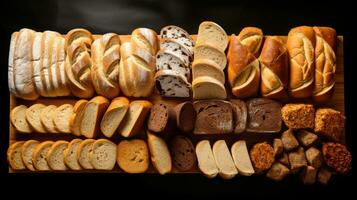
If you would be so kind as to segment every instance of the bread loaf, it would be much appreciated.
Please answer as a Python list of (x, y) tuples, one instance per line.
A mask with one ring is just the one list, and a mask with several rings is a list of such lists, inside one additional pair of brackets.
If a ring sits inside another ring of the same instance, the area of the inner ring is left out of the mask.
[(261, 66), (261, 93), (263, 97), (280, 99), (287, 97), (287, 93), (289, 71), (288, 66), (289, 68), (288, 61), (288, 53), (283, 40), (276, 36), (267, 36), (264, 43), (259, 59)]
[(287, 48), (289, 53), (290, 65), (290, 76), (289, 91), (291, 96), (297, 98), (304, 98), (309, 97), (312, 95), (314, 84), (313, 85), (314, 80), (315, 64), (314, 57), (315, 35), (314, 31), (312, 27), (305, 26), (302, 26), (291, 29), (288, 35), (287, 44)]
[(66, 38), (66, 43), (65, 47), (67, 51), (67, 54), (65, 66), (66, 74), (68, 78), (71, 91), (75, 96), (82, 98), (88, 98), (92, 97), (94, 93), (94, 89), (92, 84), (91, 75), (92, 61), (90, 52), (90, 48), (93, 40), (92, 34), (88, 31), (84, 29), (73, 29), (67, 33)]
[(327, 27), (313, 27), (316, 35), (316, 43), (314, 52), (315, 56), (315, 78), (313, 96), (314, 100), (320, 102), (327, 101), (332, 98), (334, 90), (335, 81), (336, 65), (336, 32), (333, 28)]
[(94, 41), (91, 47), (91, 54), (93, 62), (92, 73), (92, 79), (93, 85), (97, 94), (101, 95), (108, 98), (112, 98), (117, 97), (120, 91), (118, 79), (119, 75), (120, 46), (120, 41), (119, 36), (113, 33), (107, 33), (102, 36)]
[(17, 92), (15, 87), (14, 72), (14, 59), (16, 47), (16, 45), (19, 32), (13, 32), (11, 36), (9, 49), (8, 66), (8, 84), (10, 93), (16, 96), (19, 96), (18, 92)]

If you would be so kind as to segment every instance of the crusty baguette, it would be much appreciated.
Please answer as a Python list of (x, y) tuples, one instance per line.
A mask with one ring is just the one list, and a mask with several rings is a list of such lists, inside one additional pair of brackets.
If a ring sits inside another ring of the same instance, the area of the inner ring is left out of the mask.
[(225, 179), (230, 179), (237, 175), (239, 173), (238, 172), (235, 165), (229, 150), (225, 141), (223, 140), (219, 140), (214, 143), (212, 150), (219, 172), (220, 176)]
[(25, 165), (22, 159), (22, 153), (21, 149), (23, 145), (26, 142), (22, 141), (17, 141), (19, 142), (16, 142), (11, 145), (10, 146), (7, 151), (7, 159), (11, 168), (14, 170), (22, 170), (26, 169)]
[(88, 138), (94, 138), (97, 134), (99, 130), (99, 124), (102, 118), (102, 117), (109, 105), (109, 100), (102, 96), (97, 96), (93, 98), (85, 105), (85, 107), (83, 111), (83, 115), (82, 119), (80, 123), (80, 134)]
[(47, 154), (51, 147), (54, 143), (53, 141), (45, 141), (36, 146), (36, 147), (33, 152), (32, 156), (33, 164), (36, 170), (43, 171), (51, 170), (47, 162), (46, 157)]
[(101, 95), (108, 98), (113, 98), (119, 95), (120, 90), (118, 82), (119, 71), (120, 49), (120, 40), (118, 35), (113, 33), (107, 33), (102, 36), (94, 41), (91, 48), (91, 54), (93, 62), (92, 73), (92, 82), (97, 94)]
[(318, 102), (325, 102), (332, 98), (334, 90), (335, 81), (336, 65), (336, 32), (333, 28), (327, 27), (313, 27), (316, 35), (315, 56), (315, 78), (313, 95), (313, 99)]
[(212, 151), (211, 146), (208, 140), (203, 140), (199, 142), (198, 142), (195, 149), (198, 162), (198, 166), (200, 170), (203, 174), (209, 178), (213, 178), (216, 177), (219, 171), (219, 170), (216, 163), (215, 158)]
[(150, 161), (149, 160), (149, 154), (147, 145), (145, 141), (143, 140), (137, 139), (133, 139), (135, 140), (123, 140), (118, 144), (117, 149), (117, 162), (120, 168), (124, 171), (128, 173), (144, 173), (148, 169)]
[(281, 38), (277, 36), (267, 36), (264, 43), (259, 59), (261, 66), (261, 93), (263, 97), (281, 99), (287, 97), (288, 77), (289, 77), (288, 53), (285, 45)]
[(313, 91), (314, 83), (315, 62), (314, 59), (315, 33), (312, 27), (305, 26), (302, 26), (291, 29), (288, 35), (287, 44), (287, 48), (289, 53), (290, 67), (290, 74), (289, 91), (291, 96), (297, 98), (306, 98), (311, 96)]
[(112, 142), (106, 139), (99, 139), (94, 142), (92, 146), (92, 150), (89, 154), (89, 159), (94, 169), (101, 170), (112, 170), (114, 167), (116, 163), (117, 155), (117, 145)]
[(129, 100), (125, 97), (118, 97), (114, 99), (113, 99), (110, 104), (103, 116), (100, 125), (100, 129), (103, 134), (107, 137), (112, 137), (115, 132), (121, 123), (122, 123), (125, 116), (129, 107)]
[(55, 112), (57, 108), (58, 107), (54, 105), (51, 105), (47, 106), (43, 109), (42, 110), (40, 114), (40, 119), (42, 124), (46, 130), (47, 132), (52, 133), (58, 133), (58, 132), (55, 125), (54, 121), (54, 117), (53, 117)]
[(78, 145), (77, 150), (77, 159), (79, 163), (83, 169), (92, 169), (94, 168), (90, 161), (89, 155), (92, 150), (92, 146), (95, 141), (94, 139), (85, 139)]
[(30, 133), (33, 131), (26, 119), (26, 111), (28, 108), (24, 105), (19, 105), (11, 110), (10, 115), (10, 119), (11, 123), (15, 128), (18, 131), (22, 133)]
[(172, 169), (172, 165), (171, 156), (167, 145), (165, 141), (161, 138), (153, 134), (148, 131), (147, 133), (148, 139), (148, 145), (149, 147), (151, 160), (154, 166), (159, 173), (163, 175), (170, 172)]
[(227, 46), (228, 42), (228, 37), (226, 33), (222, 27), (215, 23), (210, 21), (203, 21), (199, 26), (198, 34), (197, 35), (196, 46), (203, 44), (209, 44), (215, 46), (222, 52), (224, 52)]
[(69, 142), (67, 149), (65, 149), (63, 153), (64, 159), (65, 164), (72, 170), (81, 170), (82, 168), (79, 163), (78, 160), (77, 156), (78, 148), (79, 144), (84, 140), (78, 139), (73, 139), (73, 140)]
[(26, 119), (29, 124), (33, 130), (34, 129), (37, 132), (42, 133), (46, 133), (46, 131), (44, 127), (41, 122), (40, 117), (40, 115), (42, 111), (46, 106), (42, 104), (34, 104), (26, 110)]
[(231, 148), (231, 154), (235, 165), (239, 173), (240, 174), (244, 176), (250, 176), (255, 173), (254, 169), (252, 165), (246, 143), (244, 140), (241, 140), (234, 143)]
[(33, 140), (28, 140), (22, 145), (21, 150), (21, 154), (23, 162), (27, 169), (29, 169), (31, 171), (35, 171), (35, 169), (33, 165), (32, 155), (34, 151), (34, 150), (40, 143), (39, 141)]
[(73, 106), (70, 104), (64, 104), (58, 107), (57, 107), (53, 114), (53, 119), (55, 126), (56, 130), (57, 130), (62, 133), (70, 133), (70, 119), (73, 113)]
[(80, 128), (80, 124), (82, 120), (83, 116), (83, 112), (85, 107), (88, 102), (88, 100), (82, 99), (78, 101), (77, 101), (73, 108), (73, 113), (70, 119), (70, 129), (72, 134), (76, 136), (81, 136)]
[(152, 105), (153, 104), (148, 101), (142, 100), (135, 100), (137, 101), (132, 101), (129, 106), (129, 108), (123, 120), (123, 123), (121, 123), (118, 129), (118, 133), (122, 135), (124, 137), (131, 137), (135, 135), (141, 130), (147, 115), (149, 112)]
[(246, 27), (242, 29), (242, 30), (237, 37), (237, 38), (243, 45), (247, 47), (252, 54), (256, 57), (260, 56), (259, 55), (259, 53), (263, 40), (263, 33), (261, 29), (254, 27)]
[(68, 143), (67, 141), (59, 140), (52, 145), (46, 156), (46, 159), (49, 166), (52, 170), (59, 170), (64, 171), (62, 170), (67, 170), (67, 167), (64, 160), (64, 150), (67, 149), (68, 145)]

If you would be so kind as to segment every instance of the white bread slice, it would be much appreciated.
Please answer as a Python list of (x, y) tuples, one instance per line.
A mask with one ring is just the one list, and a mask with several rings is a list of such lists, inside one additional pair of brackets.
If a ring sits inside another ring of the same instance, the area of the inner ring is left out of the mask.
[(151, 160), (154, 166), (159, 173), (163, 175), (170, 172), (172, 169), (172, 165), (171, 156), (167, 145), (165, 141), (161, 138), (147, 131), (148, 141), (149, 151), (150, 149)]
[(43, 81), (41, 75), (43, 59), (44, 44), (45, 44), (43, 40), (43, 33), (39, 32), (36, 32), (34, 39), (34, 42), (32, 47), (33, 61), (33, 81), (36, 89), (38, 93), (42, 96), (46, 95), (44, 86)]
[(38, 99), (39, 95), (36, 90), (34, 84), (32, 80), (32, 64), (33, 59), (32, 54), (32, 47), (35, 34), (35, 31), (28, 29), (24, 28), (19, 31), (18, 37), (15, 45), (16, 45), (14, 53), (14, 62), (13, 71), (15, 87), (18, 96), (24, 99), (29, 100), (33, 100)]
[(88, 101), (84, 99), (80, 99), (82, 100), (77, 101), (74, 106), (73, 111), (73, 113), (70, 119), (70, 129), (72, 134), (79, 137), (80, 135), (81, 137), (80, 128), (80, 124), (82, 120), (83, 116), (83, 112), (85, 107), (88, 102)]
[(22, 170), (26, 169), (26, 168), (22, 159), (22, 154), (21, 149), (23, 145), (26, 142), (22, 141), (18, 141), (11, 145), (10, 146), (7, 151), (7, 159), (9, 163), (11, 168), (14, 170)]
[(209, 59), (213, 61), (219, 66), (221, 70), (224, 70), (226, 66), (227, 62), (227, 59), (225, 54), (224, 51), (221, 51), (214, 46), (212, 46), (208, 44), (202, 44), (198, 46), (195, 46), (194, 52), (194, 56), (195, 60), (200, 59)]
[(16, 96), (18, 96), (18, 94), (15, 87), (14, 76), (14, 54), (16, 46), (16, 44), (18, 36), (18, 32), (13, 32), (15, 33), (12, 33), (11, 37), (9, 50), (8, 65), (8, 84), (10, 93)]
[[(179, 74), (184, 76), (185, 77), (187, 81), (192, 79), (191, 78), (190, 66), (184, 62), (183, 58), (178, 56), (174, 53), (169, 50), (165, 49), (162, 49), (157, 53), (156, 58), (156, 67), (157, 71), (162, 70), (172, 70)], [(187, 62), (189, 63), (188, 59)]]
[(64, 104), (58, 107), (57, 107), (53, 114), (53, 122), (54, 120), (55, 127), (59, 132), (64, 133), (70, 133), (70, 119), (73, 113), (73, 106), (70, 104)]
[(32, 131), (31, 127), (27, 121), (26, 118), (26, 113), (27, 107), (23, 105), (19, 105), (11, 110), (10, 115), (10, 120), (12, 124), (15, 128), (18, 131), (22, 133), (31, 133)]
[(190, 97), (191, 93), (191, 84), (189, 83), (185, 77), (172, 70), (159, 70), (155, 75), (155, 85), (157, 90), (161, 96), (166, 97)]
[(44, 127), (41, 122), (40, 117), (40, 115), (42, 111), (46, 106), (42, 104), (34, 104), (26, 110), (26, 119), (29, 124), (33, 130), (34, 129), (37, 132), (42, 133), (46, 133), (46, 131)]
[(212, 149), (213, 153), (217, 166), (218, 167), (220, 176), (225, 179), (230, 179), (237, 175), (239, 173), (238, 172), (235, 165), (229, 150), (225, 141), (223, 140), (219, 140), (215, 142)]
[(192, 73), (193, 79), (195, 79), (202, 76), (209, 76), (216, 79), (224, 85), (225, 83), (225, 75), (223, 71), (220, 67), (220, 66), (210, 59), (195, 59), (192, 65)]
[(143, 140), (138, 139), (134, 139), (132, 140), (123, 140), (118, 144), (117, 149), (117, 162), (120, 168), (124, 171), (128, 173), (144, 173), (148, 169), (150, 161), (149, 160), (149, 154), (147, 145), (145, 141)]
[(29, 169), (31, 171), (35, 171), (35, 169), (33, 165), (32, 156), (33, 153), (35, 149), (40, 143), (39, 141), (35, 140), (28, 140), (22, 145), (21, 150), (21, 154), (23, 162), (27, 169)]
[(199, 142), (198, 142), (195, 149), (198, 162), (198, 166), (200, 170), (203, 174), (209, 178), (213, 178), (216, 177), (219, 171), (213, 154), (210, 143), (208, 140), (203, 140)]
[(42, 124), (46, 130), (47, 131), (50, 133), (58, 133), (58, 132), (55, 127), (54, 119), (53, 117), (56, 110), (57, 106), (53, 105), (48, 105), (50, 106), (47, 106), (43, 109), (42, 110), (40, 114), (40, 119)]
[(89, 156), (89, 155), (92, 150), (92, 146), (95, 141), (94, 139), (85, 139), (87, 140), (83, 140), (78, 146), (77, 153), (77, 157), (79, 164), (83, 167), (81, 168), (88, 169), (92, 169), (94, 168), (90, 161)]
[(33, 152), (32, 156), (33, 164), (36, 170), (43, 171), (51, 170), (47, 162), (46, 157), (51, 147), (54, 143), (53, 141), (45, 141), (36, 146), (36, 147)]
[(68, 145), (68, 143), (67, 141), (59, 140), (60, 141), (56, 141), (51, 147), (46, 156), (46, 159), (49, 166), (52, 170), (59, 170), (64, 171), (62, 170), (67, 170), (67, 166), (65, 165), (64, 158), (64, 150), (67, 149)]
[(136, 135), (141, 129), (148, 113), (149, 113), (152, 103), (148, 101), (144, 100), (135, 100), (137, 101), (132, 101), (129, 106), (129, 108), (123, 120), (123, 123), (121, 123), (118, 129), (118, 132), (124, 137), (130, 137)]
[(117, 145), (112, 142), (106, 139), (99, 139), (94, 142), (92, 146), (92, 150), (89, 154), (89, 158), (91, 163), (94, 168), (94, 169), (101, 170), (112, 170), (114, 167), (116, 163), (117, 153)]
[(196, 99), (225, 99), (227, 98), (227, 94), (225, 88), (223, 84), (217, 80), (211, 77), (207, 76), (201, 76), (201, 77), (194, 79), (192, 83), (193, 98)]
[(111, 138), (119, 126), (122, 122), (126, 114), (129, 107), (129, 100), (125, 97), (118, 97), (114, 99), (113, 99), (105, 113), (101, 121), (100, 128), (102, 133), (107, 137)]
[(99, 130), (99, 124), (102, 118), (102, 117), (109, 105), (109, 100), (102, 96), (97, 96), (93, 98), (86, 104), (86, 105), (83, 111), (83, 115), (82, 119), (80, 123), (80, 134), (88, 138), (94, 138)]
[(255, 173), (254, 169), (252, 165), (246, 143), (244, 140), (241, 140), (234, 143), (231, 148), (231, 154), (236, 167), (238, 170), (239, 174), (246, 176), (250, 176)]
[(210, 21), (205, 21), (200, 24), (197, 36), (196, 45), (205, 44), (210, 44), (217, 47), (220, 51), (224, 52), (228, 44), (228, 37), (226, 33), (222, 27), (215, 23)]
[(79, 163), (78, 160), (77, 156), (78, 148), (79, 144), (84, 140), (78, 139), (73, 139), (73, 140), (69, 142), (67, 149), (65, 149), (63, 153), (64, 159), (65, 164), (72, 170), (81, 170), (82, 168)]

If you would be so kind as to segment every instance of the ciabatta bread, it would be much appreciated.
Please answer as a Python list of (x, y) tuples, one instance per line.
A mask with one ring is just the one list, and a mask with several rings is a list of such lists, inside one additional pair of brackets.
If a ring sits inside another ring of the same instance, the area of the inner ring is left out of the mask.
[(40, 114), (40, 120), (42, 124), (48, 133), (58, 133), (58, 132), (55, 125), (54, 120), (54, 115), (57, 108), (58, 107), (54, 105), (51, 105), (47, 106), (43, 109), (42, 110)]
[(223, 71), (217, 63), (210, 59), (195, 59), (192, 65), (192, 73), (193, 79), (204, 76), (209, 76), (216, 79), (224, 85), (225, 81), (225, 75)]
[(124, 171), (128, 173), (144, 173), (148, 169), (150, 161), (149, 160), (149, 154), (147, 145), (145, 141), (143, 140), (136, 139), (132, 140), (123, 140), (118, 144), (117, 149), (117, 162), (120, 168)]
[(215, 46), (208, 44), (201, 44), (195, 46), (194, 53), (195, 60), (200, 59), (209, 59), (213, 61), (218, 65), (221, 70), (224, 70), (226, 66), (227, 62), (227, 59), (225, 54), (224, 51), (222, 51)]
[(306, 98), (311, 96), (313, 91), (314, 83), (315, 62), (314, 55), (314, 48), (316, 39), (315, 37), (315, 33), (312, 27), (305, 26), (302, 26), (291, 29), (288, 35), (287, 44), (287, 48), (289, 53), (290, 67), (290, 76), (289, 91), (291, 96), (297, 98)]
[(91, 163), (89, 155), (92, 150), (93, 143), (96, 141), (93, 139), (87, 139), (85, 140), (84, 140), (78, 145), (77, 150), (77, 159), (79, 163), (83, 169), (92, 169), (94, 168), (92, 164)]
[(51, 147), (54, 143), (53, 141), (45, 141), (36, 146), (36, 147), (33, 152), (32, 156), (33, 164), (36, 170), (43, 171), (51, 170), (47, 162), (46, 157)]
[(102, 117), (109, 105), (109, 101), (105, 97), (99, 96), (95, 96), (97, 97), (92, 98), (86, 105), (83, 111), (83, 115), (82, 119), (80, 123), (80, 134), (88, 138), (94, 138), (97, 134), (99, 131), (99, 124), (102, 118)]
[(22, 159), (22, 153), (21, 149), (23, 145), (26, 142), (22, 141), (18, 141), (11, 145), (10, 146), (7, 151), (7, 159), (11, 168), (14, 170), (22, 170), (26, 169), (25, 165)]
[(129, 108), (123, 120), (123, 123), (121, 123), (118, 129), (118, 133), (122, 135), (124, 137), (131, 137), (135, 135), (141, 130), (147, 115), (149, 112), (152, 105), (149, 101), (141, 100), (135, 100), (137, 101), (132, 101), (129, 106)]
[(101, 170), (112, 170), (114, 167), (116, 163), (117, 155), (117, 145), (112, 142), (106, 139), (99, 139), (94, 142), (92, 146), (92, 150), (89, 154), (89, 158), (91, 163), (94, 168), (94, 169)]
[(57, 107), (53, 114), (53, 119), (55, 126), (56, 130), (57, 130), (62, 133), (69, 133), (71, 132), (70, 127), (70, 120), (73, 113), (73, 106), (70, 104), (64, 104), (58, 107)]
[(255, 173), (254, 169), (252, 165), (246, 143), (244, 140), (241, 140), (234, 143), (231, 148), (231, 154), (235, 165), (238, 170), (239, 174), (246, 176), (250, 176)]
[(70, 129), (72, 134), (79, 137), (80, 135), (81, 137), (80, 126), (83, 116), (84, 109), (88, 102), (88, 100), (80, 99), (82, 100), (77, 101), (73, 108), (73, 112), (71, 117), (70, 120)]
[(90, 53), (90, 49), (93, 39), (92, 34), (88, 31), (84, 29), (73, 29), (67, 33), (66, 38), (66, 43), (65, 47), (67, 52), (67, 55), (65, 63), (65, 68), (66, 74), (68, 78), (69, 84), (72, 94), (78, 97), (83, 98), (88, 98), (92, 97), (94, 93), (94, 89), (92, 84), (91, 75), (92, 61)]
[(120, 91), (118, 79), (119, 77), (119, 71), (120, 49), (120, 41), (119, 36), (113, 33), (107, 33), (102, 36), (94, 41), (91, 47), (91, 54), (93, 62), (92, 71), (92, 82), (97, 94), (101, 95), (108, 98), (112, 98), (117, 97)]
[(65, 164), (72, 170), (81, 170), (82, 168), (79, 163), (78, 160), (77, 156), (78, 152), (78, 148), (79, 144), (84, 140), (78, 139), (73, 139), (73, 140), (69, 142), (67, 149), (65, 149), (63, 153), (64, 159)]
[(239, 173), (238, 172), (235, 165), (229, 150), (225, 141), (223, 140), (219, 140), (214, 143), (212, 150), (215, 159), (219, 172), (220, 176), (225, 179), (230, 179), (237, 175)]
[(222, 27), (217, 24), (213, 22), (207, 21), (205, 21), (200, 24), (197, 36), (196, 45), (197, 46), (201, 45), (202, 44), (209, 44), (216, 47), (217, 48), (222, 52), (224, 52), (228, 44), (228, 37), (226, 33)]
[(46, 159), (49, 166), (52, 170), (59, 170), (64, 171), (62, 170), (67, 170), (67, 167), (64, 160), (64, 150), (67, 149), (68, 145), (68, 143), (67, 141), (59, 140), (52, 145), (46, 156)]
[(216, 163), (215, 158), (212, 151), (211, 146), (208, 140), (203, 140), (199, 142), (198, 142), (195, 149), (198, 162), (198, 166), (200, 170), (203, 174), (209, 178), (213, 178), (216, 177), (219, 171), (219, 170)]
[(289, 75), (288, 54), (286, 47), (282, 39), (277, 36), (266, 36), (264, 43), (259, 59), (261, 66), (261, 93), (263, 97), (279, 99), (286, 98), (287, 96), (288, 79)]
[(41, 133), (46, 133), (46, 132), (45, 128), (41, 122), (40, 117), (40, 115), (43, 109), (47, 107), (46, 106), (42, 104), (34, 104), (26, 110), (26, 119), (29, 124), (34, 131)]
[(209, 76), (200, 76), (202, 77), (195, 78), (192, 83), (193, 99), (225, 99), (227, 98), (227, 94), (224, 85), (219, 81)]
[(122, 123), (125, 116), (129, 107), (129, 100), (125, 97), (117, 97), (112, 100), (108, 108), (104, 114), (101, 121), (100, 125), (100, 129), (103, 134), (107, 137), (112, 137), (115, 132), (118, 128), (121, 123)]
[(26, 119), (26, 110), (28, 109), (27, 107), (23, 105), (19, 105), (11, 110), (10, 115), (10, 119), (11, 123), (15, 128), (18, 131), (22, 133), (30, 133), (33, 131)]
[(165, 141), (161, 138), (153, 134), (148, 131), (148, 133), (147, 131), (149, 151), (150, 149), (151, 160), (154, 166), (159, 173), (163, 175), (170, 172), (172, 169), (172, 165), (171, 156), (167, 145)]
[(159, 70), (155, 75), (155, 85), (156, 89), (161, 96), (166, 97), (190, 97), (191, 91), (191, 85), (184, 76), (178, 73), (177, 73), (173, 70)]
[(332, 98), (334, 90), (335, 81), (336, 65), (336, 32), (333, 28), (327, 27), (313, 27), (316, 35), (315, 56), (315, 75), (313, 97), (315, 101), (322, 102), (327, 101)]
[(33, 165), (32, 156), (33, 153), (35, 148), (40, 144), (40, 142), (35, 140), (28, 140), (22, 145), (21, 150), (21, 154), (23, 162), (27, 169), (29, 169), (31, 171), (35, 171), (35, 169)]

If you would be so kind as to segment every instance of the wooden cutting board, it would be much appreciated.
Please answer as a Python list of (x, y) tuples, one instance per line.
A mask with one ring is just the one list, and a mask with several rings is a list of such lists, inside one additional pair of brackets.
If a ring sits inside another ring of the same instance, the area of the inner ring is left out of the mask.
[[(343, 114), (345, 110), (344, 91), (344, 72), (343, 41), (343, 36), (338, 36), (337, 41), (337, 65), (335, 77), (336, 81), (334, 95), (331, 101), (324, 104), (317, 104), (310, 100), (306, 100), (302, 102), (314, 104), (316, 108), (321, 107), (329, 107), (341, 111)], [(278, 134), (262, 134), (244, 133), (242, 134), (209, 135), (189, 135), (194, 145), (199, 141), (203, 139), (208, 139), (213, 142), (219, 139), (224, 139), (229, 147), (236, 141), (243, 139), (247, 141), (248, 149), (253, 144), (262, 141), (270, 141)], [(39, 141), (54, 140), (52, 141), (61, 140), (65, 140), (69, 141), (78, 137), (64, 134), (23, 134), (16, 132), (15, 128), (9, 122), (9, 145), (17, 141), (34, 139)], [(50, 98), (40, 98), (33, 101), (29, 101), (14, 97), (13, 95), (10, 95), (10, 111), (18, 105), (23, 105), (30, 106), (36, 103), (41, 103), (47, 105), (61, 105), (67, 103), (74, 105), (78, 98), (72, 97)], [(138, 98), (141, 99), (145, 99), (150, 100), (152, 103), (163, 102), (169, 106), (173, 106), (188, 99), (165, 99), (154, 92), (149, 98)], [(112, 171), (82, 170), (83, 171), (64, 171), (68, 173), (88, 173), (86, 172), (95, 173), (123, 173), (123, 171), (116, 165)], [(187, 172), (180, 172), (174, 169), (173, 169), (172, 173), (200, 173), (197, 167)], [(109, 140), (111, 140), (117, 144), (125, 138), (119, 136), (115, 136)], [(121, 42), (123, 43), (130, 40), (130, 35), (120, 35)], [(135, 138), (139, 138), (146, 139), (144, 127), (142, 130)], [(31, 171), (14, 171), (9, 168), (10, 173), (28, 173)], [(157, 173), (151, 164), (149, 170), (145, 173)], [(229, 98), (233, 98), (230, 92), (230, 88), (226, 83), (226, 88)], [(288, 102), (300, 102), (302, 101), (290, 100)], [(104, 138), (100, 133), (98, 138)], [(94, 35), (95, 39), (100, 35)], [(280, 36), (285, 39), (286, 39), (286, 36)], [(192, 38), (196, 39), (195, 34)], [(53, 173), (53, 171), (49, 171), (48, 173)], [(174, 136), (176, 133), (172, 133)], [(343, 140), (344, 142), (344, 135)]]

